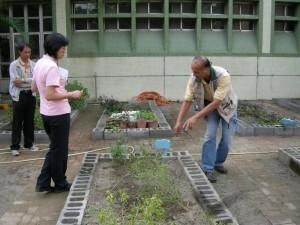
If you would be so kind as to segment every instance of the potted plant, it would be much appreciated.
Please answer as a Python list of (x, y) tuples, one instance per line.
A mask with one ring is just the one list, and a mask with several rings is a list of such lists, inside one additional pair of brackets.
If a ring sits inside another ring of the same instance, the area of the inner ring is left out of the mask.
[(155, 114), (151, 111), (148, 111), (144, 110), (146, 111), (141, 111), (140, 116), (142, 118), (145, 120), (148, 128), (153, 128), (158, 127), (158, 122)]
[(140, 111), (137, 116), (137, 127), (140, 128), (146, 128), (147, 126), (147, 122), (143, 116), (143, 111)]

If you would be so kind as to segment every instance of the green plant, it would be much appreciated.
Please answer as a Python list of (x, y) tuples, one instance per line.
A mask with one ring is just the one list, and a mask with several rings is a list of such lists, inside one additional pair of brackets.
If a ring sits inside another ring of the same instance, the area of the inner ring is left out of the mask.
[(84, 108), (87, 103), (89, 96), (88, 89), (84, 87), (81, 83), (76, 80), (75, 81), (69, 82), (65, 87), (66, 90), (70, 92), (73, 91), (77, 90), (81, 90), (83, 93), (80, 99), (70, 99), (69, 102), (70, 105), (72, 110), (79, 110), (83, 108)]
[(126, 148), (124, 146), (124, 141), (122, 140), (118, 140), (115, 144), (111, 146), (111, 152), (113, 160), (117, 161), (118, 162), (122, 162), (125, 158), (125, 152)]
[(104, 208), (103, 208), (97, 213), (97, 217), (99, 224), (104, 225), (117, 225), (118, 223), (118, 222), (114, 213), (112, 209)]
[(151, 111), (147, 110), (143, 110), (138, 113), (138, 117), (139, 119), (150, 120), (155, 120), (157, 119), (155, 114)]
[(118, 101), (112, 97), (102, 96), (101, 95), (98, 99), (101, 107), (106, 110), (106, 113), (109, 114), (116, 112), (120, 112), (123, 111), (124, 107), (124, 103), (122, 103)]

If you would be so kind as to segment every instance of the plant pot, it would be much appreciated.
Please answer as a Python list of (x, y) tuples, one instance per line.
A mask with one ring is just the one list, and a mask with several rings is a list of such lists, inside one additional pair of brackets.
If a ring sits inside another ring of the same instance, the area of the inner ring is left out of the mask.
[(128, 122), (128, 128), (137, 128), (137, 122), (135, 121), (131, 121), (133, 122)]
[(157, 128), (158, 126), (158, 121), (156, 120), (151, 120), (147, 121), (147, 127), (150, 128)]
[(146, 128), (147, 124), (148, 123), (144, 120), (138, 120), (137, 123), (137, 128)]
[(124, 120), (121, 120), (120, 123), (120, 128), (123, 129), (127, 129), (128, 127), (128, 121)]

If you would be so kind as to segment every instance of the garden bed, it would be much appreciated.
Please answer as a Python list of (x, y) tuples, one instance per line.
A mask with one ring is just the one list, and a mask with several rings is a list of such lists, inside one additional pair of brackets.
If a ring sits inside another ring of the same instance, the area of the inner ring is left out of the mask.
[(134, 103), (129, 103), (120, 109), (116, 111), (112, 112), (109, 110), (105, 109), (92, 132), (93, 139), (109, 139), (132, 138), (161, 137), (169, 137), (173, 136), (172, 130), (164, 115), (154, 101), (150, 101), (146, 102)]
[(118, 154), (117, 148), (113, 147), (110, 153), (97, 154), (93, 153), (86, 154), (84, 158), (78, 174), (74, 180), (71, 190), (58, 220), (57, 224), (61, 225), (68, 224), (77, 225), (81, 224), (122, 225), (147, 225), (184, 224), (188, 225), (197, 224), (205, 225), (222, 224), (238, 224), (236, 220), (223, 203), (213, 187), (209, 182), (201, 169), (188, 152), (171, 152), (162, 157), (158, 154), (153, 153), (141, 146), (141, 153)]
[(242, 136), (257, 136), (264, 135), (271, 136), (275, 135), (282, 136), (287, 136), (300, 135), (300, 121), (294, 118), (291, 118), (295, 124), (290, 126), (285, 126), (281, 121), (286, 117), (280, 114), (272, 111), (252, 102), (240, 102), (238, 110), (238, 122), (237, 133)]
[(300, 99), (273, 99), (273, 103), (274, 102), (278, 105), (284, 108), (286, 108), (295, 112), (300, 113)]

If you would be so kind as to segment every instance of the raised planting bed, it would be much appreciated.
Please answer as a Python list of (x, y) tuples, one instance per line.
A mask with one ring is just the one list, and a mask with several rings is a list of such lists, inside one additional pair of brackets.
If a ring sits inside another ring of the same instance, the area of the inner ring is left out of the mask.
[[(11, 122), (10, 122), (4, 121), (6, 122), (0, 123), (0, 139), (1, 143), (9, 143), (11, 140), (12, 131), (11, 130)], [(34, 131), (35, 135), (35, 141), (49, 141), (49, 140), (48, 136), (44, 130), (36, 130)], [(79, 110), (76, 110), (72, 111), (70, 116), (71, 120), (71, 126), (73, 123), (77, 118), (79, 114)]]
[(74, 181), (64, 207), (61, 212), (57, 225), (71, 224), (74, 225), (92, 225), (96, 224), (107, 225), (150, 225), (181, 224), (190, 225), (199, 224), (203, 225), (224, 224), (238, 224), (236, 220), (223, 203), (213, 187), (209, 182), (199, 166), (188, 152), (175, 152), (169, 153), (165, 156), (150, 153), (144, 148), (140, 154), (135, 153), (116, 155), (116, 152), (99, 154), (91, 153), (86, 154), (84, 158), (80, 169)]
[(165, 117), (159, 108), (154, 101), (147, 101), (149, 102), (135, 103), (129, 103), (124, 106), (121, 111), (111, 112), (105, 109), (92, 132), (93, 139), (109, 139), (132, 138), (162, 137), (169, 137), (173, 136), (172, 130)]
[(300, 175), (300, 147), (291, 147), (289, 148), (283, 148), (279, 149), (279, 157), (280, 161), (284, 163), (284, 164), (288, 166), (299, 175)]
[(300, 113), (300, 99), (273, 99), (273, 103), (274, 102), (278, 105), (282, 107), (286, 108), (295, 112)]
[(275, 135), (280, 136), (287, 136), (300, 135), (300, 121), (296, 119), (292, 118), (294, 124), (290, 126), (284, 125), (282, 121), (286, 117), (280, 114), (264, 108), (258, 104), (252, 103), (240, 102), (238, 109), (238, 122), (237, 133), (242, 136), (258, 136), (262, 135), (271, 136)]

